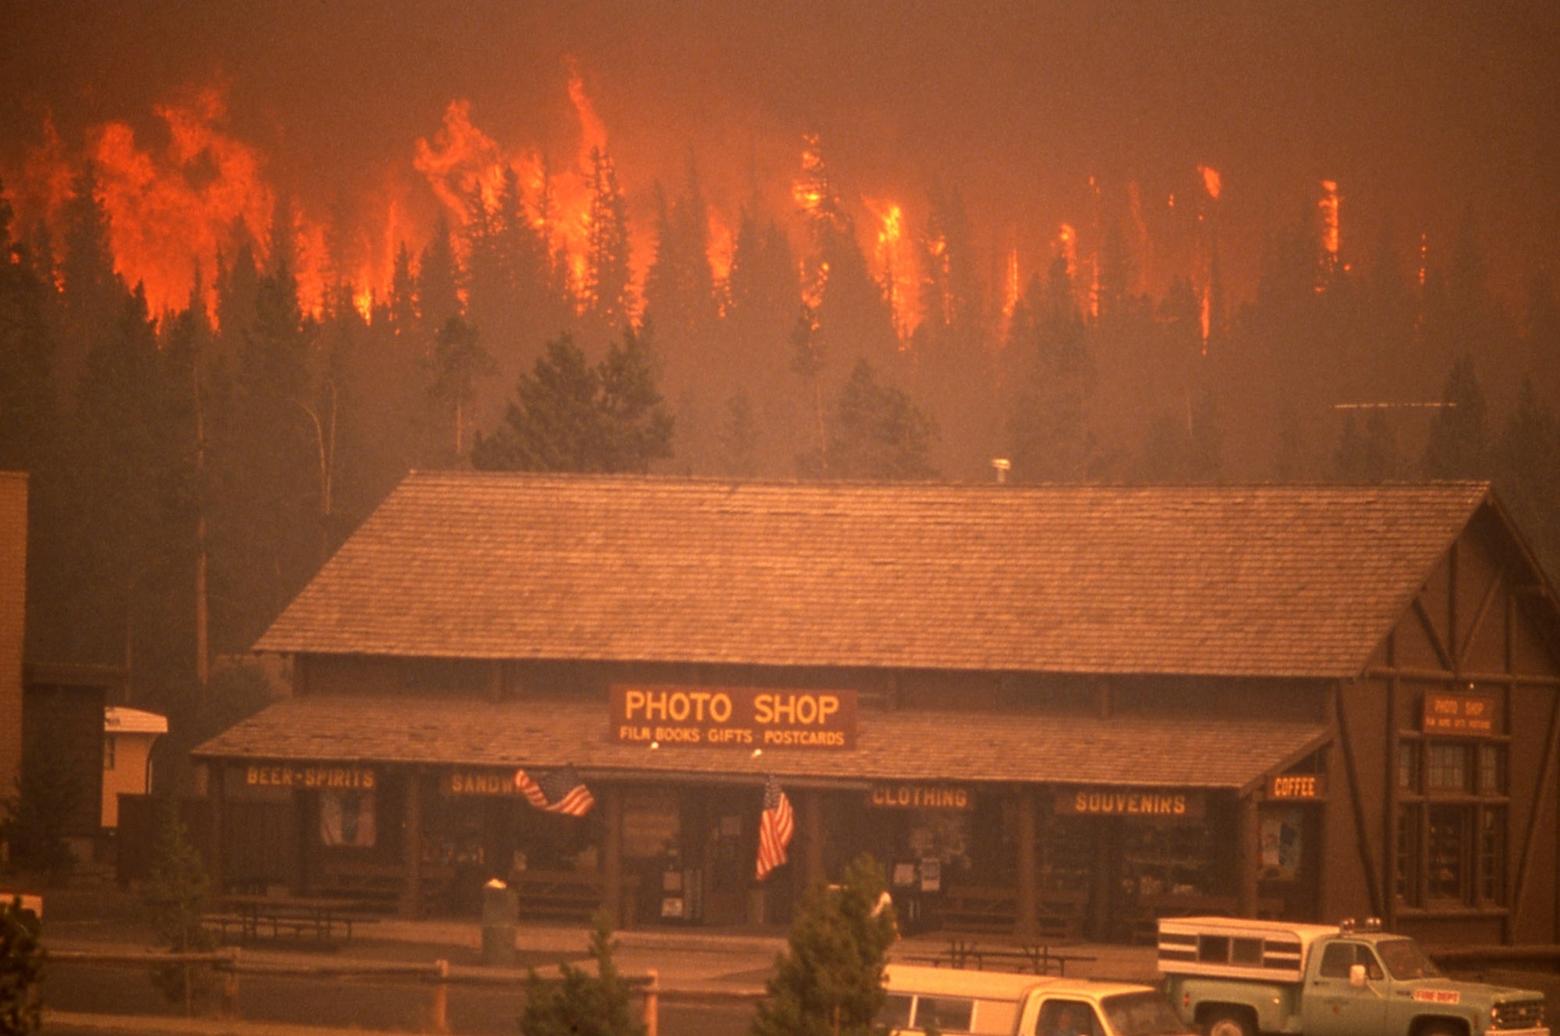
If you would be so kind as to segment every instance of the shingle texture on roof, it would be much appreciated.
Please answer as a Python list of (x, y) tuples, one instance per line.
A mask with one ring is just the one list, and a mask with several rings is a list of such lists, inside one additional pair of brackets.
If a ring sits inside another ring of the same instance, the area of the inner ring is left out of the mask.
[(854, 749), (768, 749), (759, 758), (745, 750), (618, 743), (609, 739), (607, 702), (552, 699), (497, 703), (459, 699), (321, 696), (287, 699), (232, 727), (195, 750), (197, 756), (238, 760), (317, 761), (504, 768), (572, 765), (589, 773), (765, 775), (858, 783), (874, 779), (1044, 783), (1240, 789), (1318, 746), (1327, 736), (1323, 725), (1230, 718), (1219, 722), (1139, 716), (1096, 717), (1025, 712), (891, 711), (861, 713)]
[(349, 540), (257, 643), (258, 650), (486, 658), (537, 658), (952, 669), (1334, 676), (1356, 673), (1488, 494), (1486, 483), (1367, 486), (1137, 487), (743, 483), (644, 477), (416, 473), (408, 477)]

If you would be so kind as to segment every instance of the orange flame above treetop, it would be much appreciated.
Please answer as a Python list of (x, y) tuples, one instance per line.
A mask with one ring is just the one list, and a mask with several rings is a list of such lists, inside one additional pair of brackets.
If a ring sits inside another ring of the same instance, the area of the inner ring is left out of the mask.
[(1222, 191), (1222, 178), (1219, 170), (1204, 164), (1199, 164), (1197, 168), (1203, 180), (1205, 191), (1210, 199), (1217, 201)]

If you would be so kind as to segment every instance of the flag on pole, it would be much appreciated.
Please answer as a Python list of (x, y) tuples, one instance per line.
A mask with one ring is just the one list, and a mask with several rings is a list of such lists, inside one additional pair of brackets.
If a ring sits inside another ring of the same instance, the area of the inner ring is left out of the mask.
[(762, 880), (773, 870), (787, 862), (787, 848), (794, 832), (794, 817), (790, 801), (773, 775), (769, 775), (765, 782), (763, 807), (760, 819), (756, 872), (757, 879)]
[(517, 769), (514, 779), (515, 786), (534, 807), (547, 811), (579, 817), (586, 815), (593, 808), (595, 800), (588, 788), (572, 767), (566, 766), (560, 769), (538, 772), (534, 778), (523, 769)]

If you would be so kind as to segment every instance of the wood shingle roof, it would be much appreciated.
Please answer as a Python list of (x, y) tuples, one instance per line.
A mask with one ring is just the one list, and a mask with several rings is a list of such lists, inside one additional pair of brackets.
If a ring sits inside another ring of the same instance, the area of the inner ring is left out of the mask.
[(856, 746), (850, 750), (771, 749), (756, 757), (745, 751), (669, 745), (658, 748), (610, 741), (604, 701), (550, 699), (508, 702), (356, 695), (303, 697), (281, 701), (202, 744), (194, 755), (236, 761), (365, 763), (495, 768), (575, 766), (587, 775), (678, 775), (765, 776), (856, 784), (875, 779), (1241, 789), (1311, 752), (1327, 738), (1326, 726), (1273, 720), (1178, 718), (1120, 715), (1108, 719), (1031, 712), (873, 711), (860, 716)]
[(1254, 676), (1348, 676), (1357, 673), (1490, 492), (1485, 483), (1364, 486), (1151, 487), (744, 483), (649, 477), (518, 475), (414, 472), (395, 490), (282, 614), (255, 646), (263, 651), (452, 657)]

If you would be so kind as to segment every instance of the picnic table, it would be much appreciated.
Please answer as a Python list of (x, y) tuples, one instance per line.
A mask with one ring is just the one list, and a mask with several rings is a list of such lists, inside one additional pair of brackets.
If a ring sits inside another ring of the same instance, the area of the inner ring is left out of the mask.
[(973, 942), (955, 938), (950, 940), (948, 951), (924, 959), (935, 965), (983, 970), (989, 961), (993, 966), (1026, 971), (1039, 975), (1051, 974), (1054, 966), (1056, 976), (1064, 976), (1068, 962), (1092, 962), (1097, 958), (1086, 954), (1067, 952), (1066, 948), (1043, 943), (1019, 943), (1015, 945), (991, 945), (981, 946)]
[(265, 936), (272, 938), (311, 936), (320, 942), (330, 942), (339, 934), (347, 940), (351, 940), (354, 924), (372, 920), (355, 913), (362, 905), (351, 898), (255, 894), (224, 895), (219, 902), (226, 913), (204, 917), (206, 924), (219, 928), (224, 935), (231, 926), (246, 942)]

